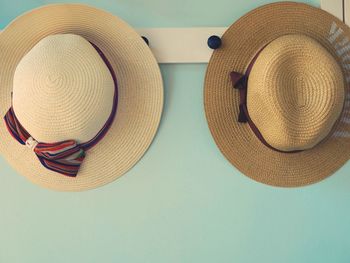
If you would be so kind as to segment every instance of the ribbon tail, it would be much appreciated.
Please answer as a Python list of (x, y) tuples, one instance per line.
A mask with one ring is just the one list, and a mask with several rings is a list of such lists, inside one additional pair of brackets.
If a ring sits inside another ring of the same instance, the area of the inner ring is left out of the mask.
[[(43, 166), (48, 169), (55, 172), (71, 177), (76, 177), (79, 171), (81, 165), (84, 160), (85, 156), (85, 152), (82, 148), (77, 145), (73, 148), (68, 147), (62, 151), (62, 149), (57, 153), (56, 151), (58, 146), (55, 144), (51, 150), (45, 143), (44, 147), (39, 144), (34, 151)], [(40, 149), (45, 149), (45, 151), (40, 151)], [(62, 142), (63, 146), (65, 142)]]
[(239, 108), (238, 122), (243, 123), (247, 123), (248, 121), (248, 120), (244, 107), (244, 105), (240, 105)]
[(16, 117), (14, 111), (12, 107), (8, 110), (8, 111), (4, 117), (5, 124), (8, 131), (14, 139), (16, 139), (20, 144), (25, 145), (25, 143), (27, 139), (29, 136), (28, 132), (21, 126)]
[(56, 161), (49, 160), (44, 158), (40, 156), (38, 156), (38, 158), (41, 163), (45, 168), (63, 175), (70, 177), (76, 177), (79, 171), (80, 165), (81, 164), (73, 165), (66, 165), (68, 164), (63, 165), (59, 163)]

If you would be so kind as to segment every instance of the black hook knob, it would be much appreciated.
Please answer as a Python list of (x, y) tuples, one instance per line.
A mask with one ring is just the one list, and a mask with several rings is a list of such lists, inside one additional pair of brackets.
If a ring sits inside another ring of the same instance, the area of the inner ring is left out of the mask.
[(214, 50), (220, 47), (222, 43), (221, 38), (219, 36), (213, 35), (209, 37), (207, 43), (209, 48), (214, 49)]
[(142, 37), (142, 38), (149, 47), (149, 41), (147, 37), (143, 36)]

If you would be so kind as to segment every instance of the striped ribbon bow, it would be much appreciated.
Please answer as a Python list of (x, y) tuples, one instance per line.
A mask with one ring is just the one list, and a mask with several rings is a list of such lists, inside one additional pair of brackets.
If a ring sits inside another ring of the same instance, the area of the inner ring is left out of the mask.
[(83, 148), (74, 140), (70, 140), (54, 143), (40, 143), (36, 142), (22, 126), (17, 119), (14, 112), (13, 108), (11, 107), (4, 117), (7, 128), (10, 133), (20, 144), (25, 145), (32, 149), (44, 167), (53, 171), (58, 172), (64, 175), (72, 177), (76, 176), (83, 161), (85, 157), (85, 152)]

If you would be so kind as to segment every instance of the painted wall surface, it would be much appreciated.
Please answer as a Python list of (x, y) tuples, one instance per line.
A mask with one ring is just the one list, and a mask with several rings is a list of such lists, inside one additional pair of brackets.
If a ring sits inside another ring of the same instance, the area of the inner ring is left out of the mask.
[[(254, 182), (240, 173), (222, 156), (211, 137), (205, 118), (203, 106), (203, 82), (206, 65), (161, 65), (165, 87), (165, 108), (159, 131), (152, 145), (142, 160), (128, 173), (113, 183), (98, 189), (80, 193), (60, 193), (38, 188), (17, 173), (0, 157), (0, 263), (75, 262), (124, 262), (128, 263), (223, 262), (251, 263), (256, 262), (308, 263), (313, 262), (350, 262), (350, 162), (335, 174), (322, 182), (307, 187), (292, 189), (275, 188)], [(214, 1), (192, 0), (86, 0), (78, 1), (105, 9), (121, 17), (135, 27), (179, 27), (202, 26), (227, 26), (252, 8), (272, 1), (264, 0), (218, 0)], [(32, 8), (53, 2), (34, 0), (0, 0), (0, 28), (4, 27), (16, 16)], [(318, 0), (310, 0), (305, 2), (318, 6)]]

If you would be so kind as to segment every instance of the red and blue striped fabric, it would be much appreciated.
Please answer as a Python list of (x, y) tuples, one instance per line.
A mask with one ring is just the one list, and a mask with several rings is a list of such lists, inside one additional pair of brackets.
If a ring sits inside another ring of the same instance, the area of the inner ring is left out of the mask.
[[(49, 169), (67, 176), (75, 177), (76, 176), (83, 161), (85, 156), (85, 151), (76, 141), (72, 140), (68, 140), (63, 142), (53, 143), (38, 143), (33, 150), (39, 159), (43, 166)], [(26, 145), (27, 140), (31, 138), (29, 134), (22, 126), (17, 119), (14, 112), (12, 106), (5, 116), (5, 122), (8, 130), (13, 137), (22, 145)]]

